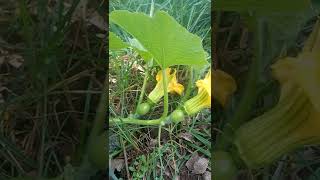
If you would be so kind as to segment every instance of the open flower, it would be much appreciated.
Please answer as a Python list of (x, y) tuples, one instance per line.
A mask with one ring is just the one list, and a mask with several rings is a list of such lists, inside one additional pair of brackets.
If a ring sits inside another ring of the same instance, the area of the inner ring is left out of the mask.
[[(166, 68), (166, 74), (168, 82), (167, 89), (169, 93), (175, 93), (181, 95), (182, 95), (183, 91), (184, 91), (184, 87), (182, 84), (178, 83), (176, 76), (176, 70), (173, 71), (173, 73), (171, 73), (171, 68)], [(163, 78), (162, 72), (161, 70), (157, 73), (156, 78), (157, 82), (156, 86), (151, 92), (148, 96), (148, 97), (153, 103), (157, 103), (163, 96), (164, 95)]]
[(198, 86), (198, 94), (194, 97), (185, 102), (184, 107), (184, 108), (188, 115), (192, 115), (195, 114), (201, 110), (205, 108), (210, 108), (211, 106), (211, 71), (209, 71), (203, 80), (198, 80), (196, 83), (197, 88)]
[(220, 70), (213, 70), (213, 84), (214, 82), (213, 91), (213, 95), (215, 99), (217, 99), (220, 104), (224, 106), (227, 102), (227, 101), (231, 94), (233, 94), (236, 90), (236, 85), (235, 81), (231, 76), (224, 72)]
[[(210, 108), (211, 106), (211, 70), (206, 74), (205, 78), (196, 82), (196, 86), (198, 87), (198, 93), (196, 96), (185, 102), (184, 108), (188, 115), (192, 115), (197, 113), (201, 110), (205, 108)], [(236, 89), (235, 82), (231, 76), (220, 70), (213, 70), (213, 83), (214, 81), (213, 95), (222, 105), (226, 105), (227, 99)]]
[(239, 154), (249, 167), (258, 167), (270, 164), (285, 154), (293, 151), (306, 145), (320, 144), (320, 64), (320, 50), (319, 21), (306, 42), (302, 52), (296, 57), (287, 57), (279, 60), (271, 67), (273, 76), (278, 80), (281, 86), (281, 92), (279, 101), (277, 105), (266, 113), (241, 126), (235, 133), (235, 143), (239, 151)]

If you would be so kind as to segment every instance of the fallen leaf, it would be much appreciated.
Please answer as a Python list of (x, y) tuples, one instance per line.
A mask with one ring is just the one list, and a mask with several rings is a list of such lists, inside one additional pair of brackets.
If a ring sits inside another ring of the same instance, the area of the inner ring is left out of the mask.
[(9, 60), (8, 61), (9, 64), (16, 68), (18, 68), (23, 64), (24, 58), (23, 60), (22, 56), (14, 54), (8, 57)]
[(157, 139), (152, 139), (149, 141), (149, 145), (151, 148), (155, 148), (157, 144), (158, 140), (157, 142)]
[(186, 133), (188, 132), (184, 133), (181, 133), (177, 136), (184, 139), (188, 141), (193, 143), (194, 141), (193, 142), (193, 137), (191, 133)]
[(197, 152), (196, 151), (186, 163), (186, 167), (191, 171), (192, 171), (194, 167), (194, 163), (199, 159), (199, 156)]
[(96, 37), (100, 38), (101, 39), (105, 39), (106, 37), (106, 35), (104, 34), (99, 33), (95, 35), (97, 36)]
[(211, 180), (211, 172), (207, 171), (202, 175), (203, 179), (204, 180)]
[(197, 174), (203, 174), (206, 170), (207, 169), (209, 160), (206, 158), (200, 157), (202, 158), (200, 158), (195, 162), (193, 166), (193, 170), (192, 173)]
[(132, 69), (135, 71), (139, 71), (144, 72), (144, 70), (142, 66), (140, 65), (135, 61), (133, 65), (132, 64)]
[(120, 172), (124, 166), (124, 159), (112, 159), (111, 162), (111, 168), (114, 173), (114, 170), (118, 170), (116, 171)]
[[(85, 19), (87, 8), (87, 6), (88, 0), (80, 0), (80, 1), (77, 6), (72, 15), (71, 22), (75, 22), (82, 19), (82, 20), (86, 20)], [(65, 6), (68, 6), (66, 3)]]
[(106, 31), (108, 30), (108, 25), (105, 21), (103, 17), (97, 12), (95, 11), (89, 18), (89, 23), (95, 26), (101, 30)]

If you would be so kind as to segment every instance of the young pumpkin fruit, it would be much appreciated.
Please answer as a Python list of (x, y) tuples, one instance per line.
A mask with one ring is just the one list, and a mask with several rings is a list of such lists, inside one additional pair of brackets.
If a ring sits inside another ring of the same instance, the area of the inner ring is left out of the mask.
[(174, 123), (178, 123), (184, 120), (184, 112), (181, 110), (176, 110), (172, 112), (171, 117), (171, 118)]
[(147, 114), (150, 110), (150, 104), (148, 103), (143, 103), (139, 105), (138, 104), (137, 111), (138, 115), (142, 115), (140, 116)]

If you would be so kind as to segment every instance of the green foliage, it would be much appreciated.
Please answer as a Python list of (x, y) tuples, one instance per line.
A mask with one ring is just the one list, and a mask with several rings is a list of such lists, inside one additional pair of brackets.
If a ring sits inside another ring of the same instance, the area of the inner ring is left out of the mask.
[(136, 179), (143, 179), (145, 177), (146, 173), (147, 172), (149, 167), (148, 167), (149, 165), (145, 155), (140, 155), (142, 156), (138, 156), (129, 167), (129, 170), (133, 173), (132, 175), (133, 177), (131, 178)]
[(162, 68), (164, 68), (175, 65), (187, 65), (202, 66), (207, 64), (205, 51), (202, 46), (201, 39), (197, 36), (192, 34), (179, 24), (169, 15), (165, 12), (161, 11), (157, 12), (154, 17), (150, 17), (142, 13), (133, 13), (123, 10), (117, 10), (110, 13), (109, 17), (111, 22), (116, 24), (126, 31), (138, 40), (145, 49), (150, 53), (157, 64)]
[(117, 36), (112, 32), (109, 32), (109, 50), (117, 50), (121, 49), (126, 48), (129, 46), (124, 42)]

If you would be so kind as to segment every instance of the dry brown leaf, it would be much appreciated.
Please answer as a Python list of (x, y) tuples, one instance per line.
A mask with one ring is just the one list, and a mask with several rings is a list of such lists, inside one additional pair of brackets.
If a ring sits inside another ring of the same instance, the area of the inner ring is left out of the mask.
[(136, 71), (144, 72), (144, 70), (142, 66), (136, 62), (134, 62), (133, 66), (132, 64), (132, 69)]
[(193, 143), (194, 141), (193, 142), (193, 137), (191, 133), (185, 132), (187, 133), (181, 133), (177, 136), (184, 139), (188, 141)]
[(196, 151), (186, 163), (186, 167), (191, 171), (192, 171), (194, 167), (194, 163), (199, 159), (199, 156), (197, 152)]
[(13, 66), (13, 67), (18, 68), (23, 64), (24, 60), (22, 57), (22, 56), (14, 54), (8, 57), (8, 63)]
[(149, 141), (149, 145), (151, 148), (155, 148), (157, 144), (157, 139), (152, 139)]
[(197, 174), (203, 174), (206, 170), (207, 169), (209, 160), (206, 158), (200, 157), (202, 158), (200, 158), (196, 161), (195, 162), (193, 166), (193, 170), (192, 173)]
[(77, 6), (75, 10), (72, 15), (71, 22), (75, 22), (82, 19), (83, 20), (85, 20), (86, 16), (87, 6), (88, 0), (80, 0), (80, 1)]
[(204, 180), (211, 180), (211, 172), (207, 171), (202, 175), (203, 179)]
[(89, 23), (95, 26), (101, 30), (105, 31), (109, 30), (107, 29), (108, 25), (105, 21), (103, 17), (97, 12), (95, 10), (94, 14), (93, 12), (89, 18)]
[(96, 36), (97, 37), (101, 39), (105, 39), (106, 37), (106, 35), (105, 34), (97, 33)]
[(117, 170), (119, 173), (121, 171), (124, 166), (124, 159), (112, 159), (111, 162), (111, 167), (112, 171)]

